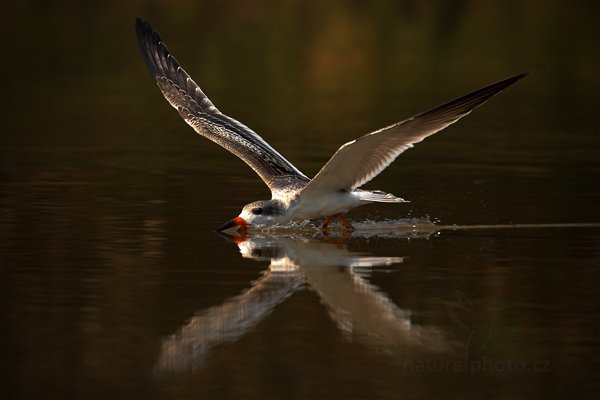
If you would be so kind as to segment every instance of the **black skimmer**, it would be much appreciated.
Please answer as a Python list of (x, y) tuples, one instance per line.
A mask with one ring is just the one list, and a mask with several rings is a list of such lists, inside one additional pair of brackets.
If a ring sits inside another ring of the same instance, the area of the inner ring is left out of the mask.
[(407, 202), (401, 198), (385, 192), (358, 189), (375, 177), (394, 161), (400, 154), (422, 140), (452, 124), (492, 97), (527, 75), (523, 73), (490, 85), (410, 118), (375, 131), (342, 145), (312, 180), (307, 177), (252, 130), (238, 121), (220, 112), (174, 58), (158, 34), (147, 21), (137, 18), (136, 23), (137, 40), (144, 60), (164, 96), (190, 126), (199, 134), (215, 142), (237, 156), (250, 166), (270, 188), (272, 195), (271, 200), (259, 200), (244, 206), (239, 216), (224, 224), (217, 230), (235, 232), (246, 230), (248, 225), (270, 225), (326, 217), (322, 228), (327, 228), (330, 223), (337, 220), (347, 229), (352, 229), (352, 225), (342, 215), (350, 209), (373, 202), (394, 203)]

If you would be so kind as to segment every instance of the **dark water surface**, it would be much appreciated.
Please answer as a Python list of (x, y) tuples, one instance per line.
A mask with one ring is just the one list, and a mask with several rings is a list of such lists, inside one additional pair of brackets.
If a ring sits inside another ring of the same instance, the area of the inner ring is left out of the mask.
[[(0, 357), (2, 398), (538, 398), (595, 398), (599, 392), (600, 185), (598, 2), (378, 2), (201, 2), (49, 3), (3, 2), (0, 6), (1, 25)], [(196, 135), (165, 102), (142, 63), (134, 40), (133, 21), (138, 14), (151, 20), (178, 59), (221, 110), (247, 123), (310, 177), (342, 143), (510, 75), (530, 70), (532, 74), (452, 127), (409, 150), (366, 187), (389, 191), (412, 201), (408, 204), (367, 206), (349, 214), (359, 229), (349, 238), (326, 238), (313, 226), (254, 233), (241, 244), (226, 240), (212, 231), (250, 201), (269, 197), (266, 187), (241, 161)]]

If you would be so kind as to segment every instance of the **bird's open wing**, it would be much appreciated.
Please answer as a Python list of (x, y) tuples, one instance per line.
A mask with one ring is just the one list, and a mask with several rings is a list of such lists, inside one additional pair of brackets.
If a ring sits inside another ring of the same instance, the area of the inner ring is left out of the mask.
[(370, 181), (388, 166), (403, 152), (427, 137), (445, 128), (469, 113), (478, 106), (527, 75), (526, 73), (509, 78), (476, 91), (403, 121), (389, 126), (363, 136), (340, 147), (337, 151), (305, 188), (301, 191), (301, 196), (313, 193), (345, 190), (350, 191)]
[(186, 122), (195, 129), (197, 133), (215, 142), (240, 158), (250, 166), (272, 190), (277, 188), (281, 183), (296, 180), (307, 182), (308, 178), (297, 169), (259, 136), (249, 128), (232, 118), (219, 111), (173, 57), (159, 35), (148, 22), (137, 18), (135, 23), (138, 43), (144, 60), (147, 66), (165, 97), (173, 107), (177, 109)]

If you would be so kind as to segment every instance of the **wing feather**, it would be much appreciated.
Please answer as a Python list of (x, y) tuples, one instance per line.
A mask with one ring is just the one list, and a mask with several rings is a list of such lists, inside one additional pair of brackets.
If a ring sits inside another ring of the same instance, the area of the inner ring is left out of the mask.
[(495, 95), (527, 75), (524, 73), (493, 84), (405, 120), (365, 135), (355, 140), (342, 145), (326, 164), (303, 190), (301, 194), (305, 195), (312, 192), (345, 190), (350, 191), (359, 187), (371, 180), (386, 168), (402, 153), (417, 143), (452, 124)]
[(247, 163), (275, 193), (282, 185), (291, 182), (308, 182), (308, 178), (275, 150), (258, 135), (242, 123), (220, 112), (179, 64), (163, 42), (160, 36), (147, 21), (136, 18), (136, 31), (138, 44), (145, 62), (164, 96), (171, 105), (176, 108), (185, 121), (201, 135), (220, 145)]

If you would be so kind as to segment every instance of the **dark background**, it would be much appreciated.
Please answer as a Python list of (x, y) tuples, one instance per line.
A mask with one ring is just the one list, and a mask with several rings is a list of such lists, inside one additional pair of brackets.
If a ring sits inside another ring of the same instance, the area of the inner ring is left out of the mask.
[(243, 162), (195, 134), (166, 103), (143, 64), (135, 41), (134, 20), (138, 15), (151, 21), (180, 62), (220, 110), (250, 126), (307, 175), (312, 177), (340, 145), (359, 136), (506, 77), (529, 70), (532, 74), (448, 129), (409, 150), (366, 187), (388, 191), (412, 201), (408, 205), (363, 207), (349, 214), (356, 221), (423, 217), (448, 225), (599, 223), (599, 2), (537, 1), (409, 1), (39, 2), (0, 2), (0, 266), (1, 394), (3, 398), (81, 397), (86, 398), (279, 397), (446, 397), (517, 396), (532, 397), (597, 396), (598, 340), (599, 231), (597, 227), (449, 232), (426, 240), (352, 238), (346, 246), (376, 255), (410, 257), (390, 273), (374, 273), (370, 279), (398, 307), (412, 310), (415, 320), (461, 335), (442, 305), (461, 290), (478, 306), (501, 300), (520, 305), (500, 318), (495, 355), (510, 354), (518, 359), (549, 361), (551, 373), (458, 375), (449, 371), (411, 375), (381, 354), (389, 351), (353, 343), (341, 335), (312, 291), (301, 292), (240, 341), (222, 345), (204, 368), (164, 381), (150, 378), (161, 342), (198, 311), (217, 305), (246, 289), (267, 265), (242, 259), (234, 246), (213, 234), (214, 227), (238, 214), (243, 204), (270, 196), (265, 186)]

